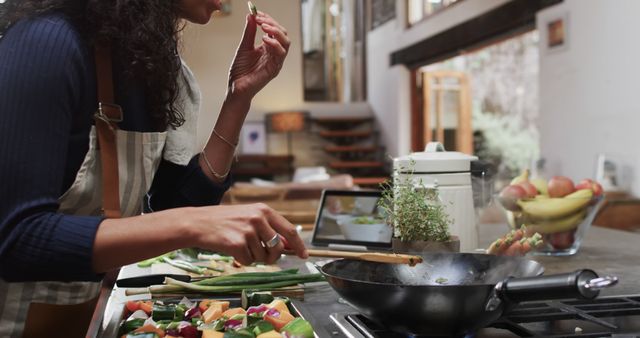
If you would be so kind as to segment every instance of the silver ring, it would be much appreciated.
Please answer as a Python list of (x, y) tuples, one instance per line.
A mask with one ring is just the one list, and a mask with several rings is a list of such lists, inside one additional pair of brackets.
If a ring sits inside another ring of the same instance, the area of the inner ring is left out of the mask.
[(276, 233), (270, 240), (265, 243), (264, 243), (267, 248), (272, 248), (276, 246), (280, 243), (280, 239), (279, 234)]

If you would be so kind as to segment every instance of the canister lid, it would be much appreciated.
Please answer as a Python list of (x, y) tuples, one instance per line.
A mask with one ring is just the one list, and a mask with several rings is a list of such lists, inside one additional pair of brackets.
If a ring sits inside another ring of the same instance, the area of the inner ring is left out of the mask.
[(439, 173), (466, 172), (470, 172), (471, 161), (478, 160), (477, 157), (458, 152), (446, 151), (441, 143), (437, 142), (431, 142), (427, 144), (424, 152), (418, 152), (408, 155), (399, 157), (394, 159), (394, 170), (398, 172), (407, 172), (411, 170), (411, 161), (414, 161), (413, 170), (416, 173)]

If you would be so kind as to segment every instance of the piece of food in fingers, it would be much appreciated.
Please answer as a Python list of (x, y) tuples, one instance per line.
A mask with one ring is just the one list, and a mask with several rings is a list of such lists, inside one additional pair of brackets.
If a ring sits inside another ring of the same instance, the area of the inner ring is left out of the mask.
[(256, 6), (250, 1), (249, 0), (247, 4), (251, 15), (256, 16), (258, 14)]

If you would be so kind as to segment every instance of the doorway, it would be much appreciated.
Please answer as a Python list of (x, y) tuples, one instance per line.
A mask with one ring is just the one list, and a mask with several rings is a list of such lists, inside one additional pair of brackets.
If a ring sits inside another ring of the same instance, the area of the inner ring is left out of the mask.
[(423, 147), (428, 141), (438, 141), (444, 144), (446, 149), (477, 155), (483, 160), (493, 163), (501, 174), (508, 176), (530, 166), (539, 156), (539, 142), (537, 120), (539, 111), (538, 104), (538, 31), (532, 30), (525, 33), (521, 33), (442, 61), (418, 68), (414, 71), (416, 100), (414, 107), (414, 122), (421, 121), (422, 128), (414, 128), (414, 139), (419, 139), (419, 147)]

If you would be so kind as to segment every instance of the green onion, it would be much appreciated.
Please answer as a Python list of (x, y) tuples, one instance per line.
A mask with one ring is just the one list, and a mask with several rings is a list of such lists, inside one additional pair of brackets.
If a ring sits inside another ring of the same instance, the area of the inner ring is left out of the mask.
[[(270, 283), (238, 285), (226, 286), (211, 286), (199, 285), (180, 281), (167, 277), (165, 280), (165, 284), (173, 286), (180, 286), (187, 290), (208, 293), (219, 293), (240, 292), (245, 289), (250, 289), (259, 291), (262, 290), (270, 290), (278, 288), (296, 285), (303, 281), (299, 280), (292, 280)], [(319, 281), (323, 280), (321, 275), (315, 277), (315, 280), (306, 280), (305, 282)]]
[(198, 274), (202, 274), (206, 272), (207, 269), (203, 267), (199, 267), (192, 264), (186, 261), (180, 260), (174, 260), (167, 257), (163, 257), (163, 260), (167, 263), (171, 265), (186, 271)]
[(306, 275), (282, 275), (264, 276), (248, 277), (230, 278), (224, 279), (214, 278), (202, 280), (194, 283), (195, 285), (212, 286), (240, 285), (245, 284), (260, 284), (278, 282), (297, 280), (303, 281), (308, 279), (310, 280), (314, 280), (318, 279), (319, 274), (310, 274)]
[(175, 258), (177, 254), (174, 250), (170, 252), (166, 253), (157, 257), (152, 258), (142, 261), (138, 263), (138, 267), (149, 267), (153, 264), (157, 263), (162, 262), (165, 257), (170, 258)]

